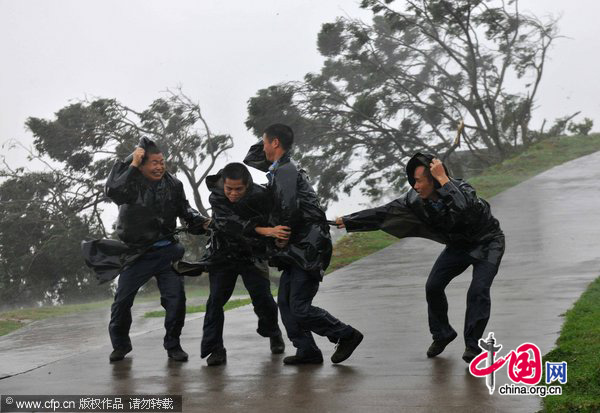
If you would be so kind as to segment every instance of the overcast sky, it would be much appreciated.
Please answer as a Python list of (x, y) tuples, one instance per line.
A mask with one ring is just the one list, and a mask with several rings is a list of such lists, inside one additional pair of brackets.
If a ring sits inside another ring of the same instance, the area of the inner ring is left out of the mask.
[[(323, 60), (316, 50), (316, 38), (322, 23), (333, 21), (340, 14), (369, 20), (371, 14), (360, 9), (357, 1), (295, 0), (236, 0), (169, 0), (0, 0), (0, 143), (14, 138), (30, 145), (32, 136), (24, 129), (24, 121), (29, 116), (48, 117), (71, 101), (85, 96), (114, 98), (134, 108), (143, 109), (165, 89), (181, 86), (186, 94), (200, 103), (213, 132), (234, 135), (236, 148), (230, 152), (229, 161), (240, 159), (255, 138), (245, 128), (246, 102), (260, 89), (282, 81), (299, 80), (307, 72), (318, 71)], [(600, 3), (596, 0), (521, 0), (521, 8), (541, 16), (561, 16), (560, 31), (567, 38), (558, 40), (551, 51), (534, 115), (533, 125), (538, 126), (543, 118), (551, 119), (580, 110), (582, 115), (595, 119), (595, 130), (600, 130), (600, 83), (597, 78)], [(332, 216), (349, 213), (358, 208), (362, 198), (355, 196), (333, 206), (328, 213)], [(10, 152), (14, 163), (24, 163), (22, 153)]]

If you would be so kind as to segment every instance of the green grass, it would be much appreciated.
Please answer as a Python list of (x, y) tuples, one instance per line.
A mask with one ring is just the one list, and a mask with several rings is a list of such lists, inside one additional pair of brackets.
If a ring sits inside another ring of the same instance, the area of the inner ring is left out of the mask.
[(480, 175), (467, 179), (476, 189), (478, 194), (485, 198), (489, 198), (538, 174), (553, 167), (577, 158), (600, 150), (600, 134), (593, 134), (588, 136), (572, 136), (547, 139), (534, 145), (527, 150), (501, 163), (488, 168)]
[(4, 320), (0, 321), (0, 336), (7, 334), (22, 327), (23, 323), (18, 321), (10, 320)]
[[(239, 299), (231, 300), (226, 303), (224, 307), (224, 311), (232, 309), (246, 305), (251, 303), (251, 298), (245, 298), (243, 299)], [(204, 312), (206, 311), (206, 305), (200, 305), (198, 306), (186, 306), (186, 314)], [(160, 310), (158, 311), (153, 311), (145, 313), (144, 317), (148, 318), (155, 317), (165, 317), (165, 310)]]
[[(51, 306), (34, 307), (0, 312), (0, 336), (5, 335), (22, 327), (32, 322), (58, 316), (110, 307), (112, 299), (96, 301), (88, 303)], [(205, 286), (186, 290), (186, 296), (191, 297), (197, 297), (208, 296), (209, 290)], [(146, 294), (140, 293), (136, 300), (139, 302), (158, 301), (160, 297), (157, 292), (150, 294)], [(235, 289), (234, 295), (242, 295), (247, 293), (245, 289)]]
[(331, 262), (325, 274), (327, 274), (345, 266), (359, 259), (382, 249), (398, 241), (398, 239), (382, 231), (356, 233), (344, 236), (335, 244)]
[[(574, 305), (566, 314), (566, 319), (561, 331), (556, 348), (544, 356), (544, 361), (557, 362), (567, 361), (567, 383), (562, 385), (563, 394), (559, 396), (545, 396), (544, 401), (544, 411), (551, 412), (600, 412), (600, 276), (591, 284)], [(557, 385), (558, 381), (551, 384)]]
[(68, 314), (93, 310), (105, 307), (110, 307), (112, 300), (103, 300), (81, 304), (74, 304), (55, 306), (34, 307), (8, 311), (0, 312), (0, 336), (7, 334), (20, 328), (31, 322)]

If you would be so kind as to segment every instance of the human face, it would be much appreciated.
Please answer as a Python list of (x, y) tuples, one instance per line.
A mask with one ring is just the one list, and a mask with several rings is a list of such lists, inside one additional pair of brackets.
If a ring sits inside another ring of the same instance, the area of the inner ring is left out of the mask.
[(421, 165), (416, 168), (415, 167), (414, 176), (415, 181), (414, 188), (422, 199), (426, 199), (431, 197), (434, 193), (435, 189), (434, 183), (432, 178), (425, 174), (425, 168), (427, 167)]
[(275, 138), (271, 141), (268, 138), (266, 134), (263, 134), (263, 150), (268, 161), (274, 162), (277, 158), (277, 150), (279, 147), (279, 139)]
[(247, 190), (247, 184), (243, 183), (242, 179), (235, 180), (226, 178), (224, 182), (224, 191), (225, 195), (230, 202), (235, 203), (243, 198)]
[(156, 154), (149, 154), (147, 157), (145, 162), (139, 168), (145, 178), (151, 181), (156, 182), (161, 180), (164, 175), (166, 171), (165, 166), (165, 162), (164, 157), (162, 153)]

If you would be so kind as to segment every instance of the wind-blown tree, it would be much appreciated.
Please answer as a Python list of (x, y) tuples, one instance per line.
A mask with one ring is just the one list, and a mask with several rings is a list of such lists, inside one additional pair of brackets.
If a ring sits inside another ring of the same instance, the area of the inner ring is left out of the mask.
[(392, 8), (393, 1), (363, 0), (360, 6), (373, 12), (373, 22), (367, 23), (347, 17), (323, 25), (318, 37), (318, 50), (326, 59), (319, 73), (308, 73), (303, 81), (280, 84), (261, 90), (249, 100), (247, 126), (258, 136), (269, 123), (280, 121), (289, 123), (295, 129), (298, 148), (296, 155), (318, 180), (318, 192), (326, 200), (337, 200), (337, 191), (348, 193), (358, 185), (365, 193), (375, 198), (382, 194), (382, 188), (400, 189), (405, 184), (404, 167), (407, 158), (416, 151), (427, 151), (446, 159), (456, 148), (455, 136), (458, 123), (464, 118), (465, 124), (462, 140), (474, 155), (489, 163), (503, 159), (519, 147), (531, 145), (533, 135), (529, 131), (529, 123), (542, 76), (549, 47), (557, 36), (556, 21), (543, 22), (534, 16), (519, 12), (518, 1), (472, 0), (438, 0), (404, 1), (402, 9)]
[(63, 301), (65, 297), (107, 297), (109, 290), (108, 286), (98, 287), (94, 278), (83, 264), (78, 243), (85, 238), (92, 236), (100, 236), (103, 231), (98, 227), (100, 223), (93, 214), (84, 215), (78, 213), (87, 204), (84, 194), (75, 197), (71, 192), (74, 183), (68, 175), (57, 172), (36, 172), (26, 173), (22, 170), (13, 170), (3, 173), (6, 179), (0, 186), (0, 301), (2, 306), (31, 305), (38, 303), (52, 304)]
[(61, 163), (68, 171), (88, 177), (96, 184), (96, 189), (101, 192), (104, 181), (116, 157), (123, 159), (131, 153), (142, 136), (147, 136), (155, 141), (165, 152), (166, 161), (170, 171), (174, 173), (181, 172), (191, 187), (195, 203), (200, 212), (206, 215), (206, 208), (201, 200), (199, 187), (214, 166), (216, 161), (222, 154), (234, 145), (230, 135), (214, 134), (209, 127), (199, 105), (193, 102), (180, 91), (176, 93), (169, 91), (166, 97), (157, 99), (145, 111), (138, 111), (113, 99), (99, 99), (74, 103), (59, 110), (53, 120), (29, 118), (25, 124), (33, 134), (35, 147), (41, 156), (47, 156), (53, 161)]
[[(98, 288), (93, 274), (84, 264), (80, 251), (80, 243), (83, 239), (111, 236), (110, 226), (102, 221), (103, 204), (110, 201), (104, 197), (104, 183), (116, 158), (124, 159), (133, 151), (141, 136), (147, 136), (156, 141), (164, 150), (169, 170), (182, 176), (192, 188), (194, 202), (202, 214), (208, 214), (200, 196), (200, 185), (214, 166), (217, 158), (233, 145), (231, 136), (213, 134), (199, 106), (182, 93), (169, 91), (165, 96), (154, 101), (146, 110), (137, 111), (113, 99), (101, 99), (80, 101), (69, 105), (56, 112), (54, 119), (29, 118), (25, 124), (34, 136), (34, 148), (29, 150), (29, 159), (43, 165), (43, 171), (11, 168), (5, 159), (0, 175), (4, 179), (0, 188), (0, 302), (27, 304), (72, 301), (91, 293), (106, 293), (106, 288)], [(185, 237), (185, 241), (192, 244), (191, 252), (198, 252), (201, 248), (200, 237)]]

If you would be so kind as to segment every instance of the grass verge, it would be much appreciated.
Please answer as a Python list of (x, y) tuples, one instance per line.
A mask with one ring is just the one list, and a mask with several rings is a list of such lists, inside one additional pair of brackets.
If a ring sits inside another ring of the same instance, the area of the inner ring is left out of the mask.
[(477, 190), (478, 194), (485, 198), (491, 197), (536, 175), (558, 165), (580, 157), (600, 150), (600, 134), (594, 134), (587, 136), (571, 136), (547, 139), (534, 145), (527, 150), (501, 163), (488, 168), (482, 174), (467, 179)]
[(74, 313), (82, 312), (106, 307), (110, 307), (112, 300), (103, 300), (88, 303), (63, 305), (57, 306), (49, 306), (29, 308), (0, 312), (0, 336), (7, 334), (24, 326), (31, 322), (41, 320), (52, 317)]
[[(600, 412), (600, 276), (591, 284), (574, 305), (566, 314), (566, 319), (557, 342), (557, 347), (543, 357), (544, 361), (557, 362), (567, 361), (567, 383), (562, 386), (563, 394), (559, 396), (547, 396), (543, 399), (544, 411), (549, 412), (571, 413), (578, 412)], [(559, 384), (556, 382), (551, 385)]]
[[(107, 299), (88, 303), (51, 306), (34, 307), (0, 312), (0, 336), (5, 335), (22, 327), (32, 322), (49, 318), (68, 314), (100, 309), (108, 309), (112, 303), (113, 299)], [(201, 297), (210, 295), (207, 287), (199, 287), (186, 290), (186, 297)], [(159, 293), (145, 294), (141, 292), (136, 299), (137, 302), (156, 301), (160, 299)], [(236, 288), (233, 295), (242, 295), (247, 294), (246, 290)]]
[[(243, 299), (239, 299), (231, 300), (226, 303), (224, 307), (224, 311), (232, 309), (246, 305), (251, 303), (251, 298), (245, 298)], [(206, 305), (201, 305), (197, 306), (186, 306), (186, 314), (202, 312), (206, 311)], [(153, 311), (145, 313), (144, 317), (148, 318), (155, 317), (165, 317), (165, 310), (160, 310), (158, 311)]]

